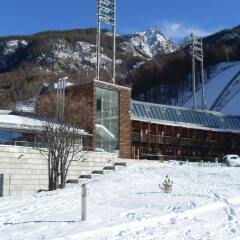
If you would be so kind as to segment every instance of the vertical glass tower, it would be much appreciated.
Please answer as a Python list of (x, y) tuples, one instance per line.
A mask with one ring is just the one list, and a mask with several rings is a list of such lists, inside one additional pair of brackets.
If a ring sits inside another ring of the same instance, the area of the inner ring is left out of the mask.
[(96, 149), (103, 150), (110, 152), (114, 152), (119, 150), (119, 92), (117, 91), (109, 90), (102, 88), (97, 87), (96, 90)]

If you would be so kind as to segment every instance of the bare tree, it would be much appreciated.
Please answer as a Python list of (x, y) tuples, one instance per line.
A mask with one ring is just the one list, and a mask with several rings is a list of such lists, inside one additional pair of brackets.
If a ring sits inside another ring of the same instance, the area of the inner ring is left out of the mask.
[[(78, 126), (80, 125), (74, 120), (77, 118), (74, 109), (81, 109), (81, 103), (84, 104), (86, 108), (86, 104), (80, 101), (76, 102), (70, 97), (66, 99), (65, 106), (66, 111), (63, 118), (59, 117), (56, 112), (56, 98), (55, 94), (45, 96), (39, 100), (37, 107), (37, 112), (38, 118), (41, 118), (42, 125), (42, 129), (37, 134), (37, 144), (36, 148), (48, 162), (49, 190), (54, 190), (58, 188), (64, 188), (69, 169), (73, 161), (82, 161), (86, 152), (85, 152), (82, 146), (82, 138), (83, 132)], [(82, 114), (82, 118), (86, 119), (84, 111)], [(81, 122), (81, 116), (78, 116), (78, 118)]]

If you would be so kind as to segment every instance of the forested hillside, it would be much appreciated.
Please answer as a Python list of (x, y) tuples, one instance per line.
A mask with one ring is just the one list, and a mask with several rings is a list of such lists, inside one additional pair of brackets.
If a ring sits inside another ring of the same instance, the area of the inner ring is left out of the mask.
[[(29, 36), (13, 36), (0, 38), (0, 106), (3, 108), (13, 108), (17, 100), (25, 100), (33, 96), (41, 83), (46, 82), (51, 83), (59, 78), (68, 76), (71, 82), (76, 82), (93, 80), (95, 76), (96, 60), (96, 49), (95, 45), (96, 39), (96, 29), (78, 29), (80, 30), (58, 31), (52, 31), (39, 33)], [(167, 54), (176, 50), (176, 46), (156, 28), (153, 28), (141, 33), (134, 33), (123, 36), (117, 36), (117, 54), (116, 58), (117, 80), (120, 84), (132, 86), (128, 76), (130, 72), (137, 68), (142, 64), (161, 55)], [(110, 81), (112, 46), (111, 32), (103, 30), (101, 41), (102, 48), (101, 51), (101, 80), (106, 81)]]
[[(166, 104), (178, 104), (178, 100), (185, 91), (189, 91), (191, 87), (191, 58), (189, 45), (183, 47), (176, 52), (166, 56), (162, 56), (143, 65), (131, 74), (131, 80), (133, 83), (133, 98), (138, 99)], [(240, 59), (240, 30), (238, 26), (236, 28), (219, 32), (203, 39), (204, 47), (204, 63), (206, 78), (211, 72), (213, 66), (219, 63), (229, 61), (236, 61)], [(196, 74), (199, 75), (200, 71)]]
[[(0, 38), (0, 106), (3, 108), (14, 108), (15, 104), (17, 100), (26, 100), (34, 96), (40, 84), (44, 82), (51, 83), (59, 78), (68, 76), (70, 81), (74, 83), (84, 81), (93, 80), (95, 76), (96, 58), (96, 50), (95, 46), (96, 36), (96, 29), (78, 29), (80, 30), (58, 31), (52, 31), (40, 33), (29, 36), (13, 36)], [(188, 45), (179, 46), (171, 42), (171, 40), (164, 36), (158, 28), (153, 28), (141, 33), (132, 33), (128, 35), (121, 36), (117, 36), (117, 57), (116, 55), (117, 80), (119, 84), (132, 87), (132, 94), (133, 98), (148, 101), (153, 101), (165, 104), (177, 104), (182, 97), (185, 91), (190, 91), (191, 85), (191, 61), (190, 50)], [(206, 74), (210, 73), (213, 65), (225, 61), (235, 61), (240, 59), (240, 27), (225, 30), (204, 38), (204, 63)], [(102, 42), (101, 69), (101, 80), (106, 81), (110, 81), (111, 58), (112, 50), (111, 33), (104, 29), (101, 41)]]

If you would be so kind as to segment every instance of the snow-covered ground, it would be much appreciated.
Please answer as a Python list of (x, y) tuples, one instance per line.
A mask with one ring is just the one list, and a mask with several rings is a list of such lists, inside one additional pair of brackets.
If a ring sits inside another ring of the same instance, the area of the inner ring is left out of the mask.
[[(151, 240), (155, 239), (168, 240), (174, 239), (179, 240), (223, 240), (240, 239), (240, 187), (239, 168), (233, 168), (210, 166), (201, 167), (191, 164), (179, 165), (175, 162), (170, 163), (141, 163), (133, 165), (128, 168), (89, 182), (88, 218), (87, 222), (81, 222), (81, 185), (70, 188), (53, 192), (41, 193), (23, 197), (13, 198), (1, 198), (0, 203), (0, 239), (28, 240), (41, 239), (80, 240), (90, 239), (115, 240)], [(159, 187), (167, 174), (174, 181), (172, 193), (166, 194)]]

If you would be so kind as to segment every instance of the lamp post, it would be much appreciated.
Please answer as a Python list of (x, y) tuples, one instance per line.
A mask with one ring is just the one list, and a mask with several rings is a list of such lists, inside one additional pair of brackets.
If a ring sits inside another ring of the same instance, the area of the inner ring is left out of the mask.
[(113, 40), (112, 47), (113, 50), (112, 55), (112, 83), (115, 84), (115, 78), (116, 72), (115, 68), (116, 62), (116, 0), (97, 0), (97, 38), (96, 43), (97, 57), (96, 76), (96, 80), (100, 80), (100, 64), (101, 58), (100, 60), (101, 46), (101, 27), (102, 23), (104, 23), (111, 26), (112, 28), (112, 36)]
[(81, 219), (82, 221), (86, 221), (87, 219), (87, 201), (88, 189), (87, 184), (83, 184), (81, 188), (82, 189), (81, 202)]
[(189, 38), (189, 39), (191, 43), (191, 47), (192, 63), (192, 89), (193, 101), (193, 105), (192, 107), (194, 111), (196, 108), (196, 63), (197, 61), (200, 62), (201, 66), (201, 76), (202, 94), (202, 107), (203, 111), (206, 107), (205, 96), (205, 88), (204, 73), (203, 58), (204, 60), (203, 49), (203, 43), (202, 38), (200, 38), (196, 36), (192, 33), (190, 33)]
[(65, 94), (66, 82), (66, 78), (62, 78), (58, 80), (57, 85), (57, 110), (56, 108), (57, 112), (57, 118), (63, 120), (64, 116), (65, 100)]

